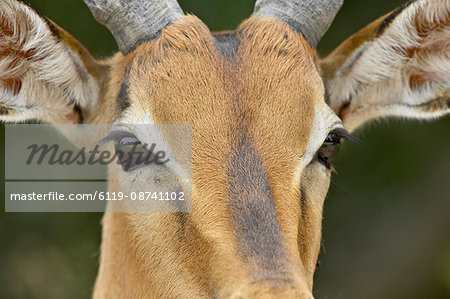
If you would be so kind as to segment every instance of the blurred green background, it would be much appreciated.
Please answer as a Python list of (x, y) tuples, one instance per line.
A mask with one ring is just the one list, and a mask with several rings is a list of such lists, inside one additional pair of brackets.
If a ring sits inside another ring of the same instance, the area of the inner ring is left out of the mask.
[[(355, 134), (363, 141), (357, 145), (345, 144), (335, 163), (340, 174), (333, 177), (331, 188), (325, 204), (324, 218), (323, 245), (320, 257), (321, 266), (316, 273), (314, 295), (318, 298), (450, 298), (450, 140), (449, 135), (450, 117), (436, 122), (409, 122), (397, 120), (384, 120), (369, 124)], [(0, 298), (88, 298), (92, 290), (98, 264), (101, 213), (0, 213), (1, 250), (0, 263)], [(109, 31), (96, 23), (81, 0), (28, 0), (37, 8), (75, 36), (97, 57), (108, 57), (117, 50)], [(369, 22), (393, 9), (404, 1), (396, 0), (345, 0), (344, 6), (327, 34), (319, 45), (319, 53), (325, 55), (347, 37)], [(213, 30), (233, 29), (241, 21), (250, 15), (254, 4), (254, 0), (179, 0), (180, 4), (186, 12), (196, 14)], [(2, 125), (0, 142), (4, 142), (4, 129)], [(0, 146), (0, 157), (4, 157), (4, 146)], [(0, 174), (4, 174), (4, 160)]]

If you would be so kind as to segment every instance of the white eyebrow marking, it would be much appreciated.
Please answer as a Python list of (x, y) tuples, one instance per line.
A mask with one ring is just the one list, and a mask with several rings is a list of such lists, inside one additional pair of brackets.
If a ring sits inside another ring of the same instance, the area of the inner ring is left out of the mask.
[(135, 114), (132, 107), (130, 107), (123, 116), (114, 123), (112, 129), (124, 131), (133, 134), (140, 142), (149, 146), (152, 144), (156, 144), (155, 152), (162, 151), (166, 153), (166, 157), (169, 161), (165, 166), (173, 170), (174, 172), (180, 180), (187, 183), (191, 181), (191, 170), (183, 169), (173, 152), (168, 145), (165, 139), (158, 128), (158, 126), (165, 126), (164, 124), (158, 125), (154, 124), (150, 114), (148, 111), (141, 111)]
[(304, 153), (295, 173), (293, 182), (294, 186), (298, 187), (300, 183), (300, 179), (304, 169), (311, 161), (322, 144), (329, 132), (337, 128), (344, 128), (342, 123), (338, 116), (334, 112), (329, 106), (324, 103), (321, 107), (316, 107), (315, 112), (315, 116), (313, 121), (313, 125), (309, 135), (308, 142)]

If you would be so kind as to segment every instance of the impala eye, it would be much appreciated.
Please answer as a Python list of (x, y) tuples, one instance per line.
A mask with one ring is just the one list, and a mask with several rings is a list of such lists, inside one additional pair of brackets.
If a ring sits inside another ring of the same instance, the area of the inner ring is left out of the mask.
[(123, 146), (139, 144), (141, 143), (136, 137), (129, 135), (131, 136), (125, 136), (115, 141), (115, 146)]
[(330, 172), (334, 172), (335, 170), (334, 166), (332, 165), (331, 161), (336, 155), (339, 150), (342, 137), (352, 142), (357, 140), (345, 130), (340, 128), (337, 128), (328, 134), (323, 143), (317, 154), (318, 161), (325, 165), (330, 171)]
[(145, 144), (143, 144), (132, 134), (127, 133), (120, 136), (117, 136), (114, 140), (115, 150), (118, 161), (122, 167), (123, 171), (129, 172), (149, 164), (146, 162), (149, 158), (149, 152), (146, 148)]
[(340, 144), (341, 140), (341, 138), (338, 134), (334, 133), (330, 133), (326, 138), (324, 142), (324, 146), (326, 144), (330, 144), (335, 145)]
[(334, 133), (330, 133), (326, 138), (323, 144), (319, 150), (318, 153), (318, 160), (323, 164), (332, 172), (335, 170), (333, 165), (331, 164), (331, 160), (335, 157), (339, 149), (340, 144), (341, 140), (341, 137)]

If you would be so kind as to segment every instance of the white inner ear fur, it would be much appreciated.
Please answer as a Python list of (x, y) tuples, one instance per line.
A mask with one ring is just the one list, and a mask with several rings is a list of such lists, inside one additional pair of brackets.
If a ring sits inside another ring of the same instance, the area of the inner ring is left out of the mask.
[[(450, 26), (444, 26), (436, 30), (431, 30), (421, 36), (417, 31), (416, 24), (444, 24), (449, 15), (450, 7), (450, 0), (424, 0), (415, 2), (405, 9), (393, 21), (380, 37), (367, 42), (354, 52), (346, 62), (327, 83), (332, 100), (332, 107), (336, 112), (346, 102), (351, 102), (351, 112), (344, 120), (345, 127), (350, 131), (368, 119), (386, 115), (419, 118), (434, 118), (442, 115), (445, 111), (428, 109), (417, 109), (422, 105), (448, 93), (450, 82)], [(418, 75), (425, 81), (419, 86), (410, 86), (410, 79), (412, 75)], [(407, 55), (410, 50), (415, 50), (414, 55)]]
[(47, 23), (30, 7), (17, 1), (7, 1), (0, 1), (0, 10), (1, 22), (12, 29), (13, 35), (3, 35), (0, 39), (0, 52), (4, 51), (11, 54), (0, 57), (0, 78), (9, 78), (18, 79), (23, 83), (20, 92), (16, 94), (7, 86), (0, 83), (0, 100), (17, 111), (16, 115), (7, 116), (7, 121), (19, 121), (31, 118), (42, 118), (46, 120), (62, 120), (64, 113), (71, 113), (71, 106), (75, 103), (86, 110), (90, 110), (97, 102), (99, 91), (99, 86), (97, 82), (87, 71), (79, 58), (53, 35)]

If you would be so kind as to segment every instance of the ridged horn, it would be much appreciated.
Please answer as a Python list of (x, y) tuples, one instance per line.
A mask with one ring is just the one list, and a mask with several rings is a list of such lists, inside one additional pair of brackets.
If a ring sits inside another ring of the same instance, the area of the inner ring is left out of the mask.
[(136, 48), (143, 42), (151, 40), (158, 37), (164, 27), (179, 19), (183, 16), (183, 12), (176, 0), (84, 0), (97, 21), (108, 28), (113, 35), (122, 53), (127, 54)]
[(263, 17), (273, 17), (286, 23), (293, 29), (302, 34), (311, 46), (315, 48), (330, 26), (337, 13), (343, 4), (343, 0), (257, 0), (255, 5), (254, 14)]

